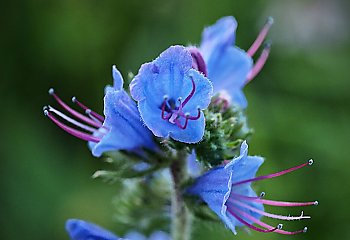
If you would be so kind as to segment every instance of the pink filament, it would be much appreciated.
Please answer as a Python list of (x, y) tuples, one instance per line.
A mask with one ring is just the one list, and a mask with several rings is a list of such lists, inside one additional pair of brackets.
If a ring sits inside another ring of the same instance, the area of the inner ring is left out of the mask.
[(193, 78), (191, 76), (192, 88), (192, 89), (190, 93), (186, 98), (182, 104), (181, 105), (183, 108), (187, 103), (193, 96), (195, 92), (196, 88)]
[(87, 131), (94, 133), (97, 129), (91, 127), (77, 121), (76, 120), (69, 117), (52, 107), (50, 106), (48, 106), (48, 111), (55, 113), (58, 116), (62, 118), (68, 122)]
[(275, 206), (289, 207), (293, 207), (306, 206), (317, 205), (317, 203), (316, 201), (310, 202), (292, 202), (278, 201), (262, 199), (261, 199), (252, 200), (252, 201), (262, 203), (266, 205)]
[(84, 121), (89, 124), (98, 128), (99, 128), (103, 125), (98, 123), (83, 115), (76, 111), (71, 108), (65, 103), (54, 93), (53, 89), (50, 89), (49, 93), (53, 96), (58, 103), (67, 111), (71, 114), (79, 119)]
[[(244, 217), (261, 226), (261, 227), (268, 228), (273, 228), (273, 227), (261, 221), (246, 213), (242, 211), (237, 208), (233, 207), (236, 212), (237, 212)], [(292, 235), (305, 232), (305, 228), (302, 230), (300, 230), (292, 232), (282, 230), (278, 229), (277, 228), (274, 232), (286, 235)]]
[(79, 101), (74, 97), (72, 99), (73, 103), (75, 103), (84, 110), (87, 111), (89, 111), (90, 114), (97, 119), (102, 122), (104, 121), (104, 117), (97, 113), (93, 111), (85, 105)]
[(268, 179), (276, 177), (281, 176), (290, 172), (292, 172), (299, 169), (312, 164), (309, 160), (308, 162), (295, 167), (293, 167), (289, 169), (276, 173), (263, 176), (261, 176), (254, 178), (245, 180), (238, 182), (232, 184), (232, 186), (235, 186), (250, 182), (259, 181), (259, 180)]
[(257, 75), (262, 69), (266, 62), (270, 52), (270, 46), (268, 46), (264, 48), (260, 56), (257, 61), (254, 65), (253, 68), (249, 74), (248, 74), (246, 82), (247, 83), (249, 82), (257, 76)]
[(252, 45), (247, 52), (248, 55), (252, 57), (254, 55), (261, 45), (266, 37), (267, 34), (269, 30), (273, 23), (273, 19), (272, 18), (268, 18), (268, 19), (264, 26), (261, 30), (256, 39)]
[(293, 217), (295, 216), (285, 216), (268, 213), (264, 211), (260, 210), (242, 202), (236, 200), (232, 200), (229, 202), (233, 203), (257, 213), (267, 217), (273, 218), (275, 219), (286, 220), (290, 221), (291, 220), (296, 220), (307, 219), (312, 218), (309, 216), (302, 216), (304, 215)]
[(231, 207), (235, 210), (233, 210), (230, 208), (227, 209), (229, 213), (233, 216), (239, 221), (248, 227), (256, 231), (261, 232), (267, 233), (269, 232), (273, 232), (278, 230), (278, 227), (272, 228), (274, 227), (270, 226), (269, 229), (262, 229), (255, 226), (251, 224), (250, 224), (246, 221), (240, 217), (234, 212), (236, 211), (240, 211), (237, 208), (233, 207)]
[(44, 113), (58, 126), (68, 133), (74, 136), (83, 140), (88, 141), (96, 142), (96, 143), (100, 141), (100, 138), (95, 137), (89, 134), (87, 134), (85, 133), (72, 128), (62, 123), (53, 116), (52, 115), (48, 110), (45, 110)]

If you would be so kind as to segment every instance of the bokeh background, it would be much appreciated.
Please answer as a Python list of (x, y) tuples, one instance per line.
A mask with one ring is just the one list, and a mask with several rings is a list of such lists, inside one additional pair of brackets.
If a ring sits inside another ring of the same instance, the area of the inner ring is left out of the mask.
[[(349, 72), (350, 44), (349, 7), (347, 1), (327, 0), (254, 1), (238, 0), (188, 0), (167, 1), (162, 0), (137, 1), (87, 0), (83, 1), (61, 0), (57, 1), (31, 0), (25, 1), (1, 1), (0, 14), (2, 34), (0, 40), (1, 69), (0, 74), (1, 118), (0, 228), (2, 239), (69, 239), (64, 230), (65, 219), (73, 217), (90, 220), (114, 231), (118, 230), (112, 219), (113, 208), (110, 200), (119, 192), (114, 185), (108, 185), (90, 178), (94, 171), (105, 167), (105, 163), (92, 157), (84, 142), (70, 136), (52, 124), (42, 113), (42, 106), (54, 103), (47, 93), (48, 87), (54, 87), (67, 102), (74, 95), (100, 113), (103, 108), (103, 87), (111, 82), (111, 65), (116, 64), (125, 77), (129, 71), (136, 73), (141, 64), (154, 58), (171, 44), (199, 44), (202, 29), (224, 15), (234, 15), (240, 23), (237, 33), (237, 45), (244, 49), (248, 49), (268, 15), (274, 16), (275, 22), (269, 36), (273, 43), (272, 53), (262, 73), (244, 89), (250, 104), (247, 111), (250, 125), (256, 130), (250, 144), (250, 153), (266, 156), (266, 161), (260, 171), (262, 175), (302, 163), (310, 158), (316, 159), (314, 166), (277, 179), (267, 180), (256, 185), (257, 190), (265, 190), (270, 198), (284, 200), (319, 200), (320, 206), (305, 208), (305, 213), (312, 215), (312, 220), (285, 224), (285, 229), (295, 230), (309, 225), (309, 232), (295, 237), (256, 233), (249, 234), (242, 231), (237, 237), (220, 224), (196, 222), (192, 239), (350, 239), (349, 218), (350, 178), (350, 126), (350, 79)], [(300, 214), (299, 209), (283, 209), (276, 212)]]

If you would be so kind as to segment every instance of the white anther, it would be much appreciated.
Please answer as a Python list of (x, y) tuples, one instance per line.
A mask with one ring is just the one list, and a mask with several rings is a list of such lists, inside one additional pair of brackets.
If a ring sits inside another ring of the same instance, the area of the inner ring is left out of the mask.
[(48, 92), (51, 96), (52, 95), (54, 94), (54, 89), (52, 88), (50, 88)]
[(86, 109), (85, 112), (86, 114), (90, 115), (91, 113), (91, 109)]
[(315, 160), (311, 159), (308, 161), (308, 165), (311, 165), (309, 166), (313, 165), (314, 161)]
[(283, 228), (283, 224), (278, 224), (277, 227), (277, 229), (281, 230)]
[(49, 112), (46, 108), (44, 111), (44, 115), (47, 116), (48, 116)]
[(73, 103), (75, 103), (77, 99), (74, 95), (71, 100), (72, 100)]
[(261, 199), (262, 198), (267, 194), (265, 192), (261, 192), (260, 195)]
[(306, 233), (308, 229), (307, 227), (304, 227), (303, 232)]
[(315, 206), (319, 205), (319, 203), (320, 202), (316, 201), (314, 203)]
[(165, 100), (166, 100), (170, 97), (168, 95), (164, 95), (163, 98)]
[(271, 25), (274, 23), (274, 18), (271, 16), (270, 15), (267, 19), (267, 23)]

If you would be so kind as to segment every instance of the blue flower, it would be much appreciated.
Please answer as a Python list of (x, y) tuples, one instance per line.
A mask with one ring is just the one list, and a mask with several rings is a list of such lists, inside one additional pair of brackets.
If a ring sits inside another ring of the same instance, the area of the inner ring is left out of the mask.
[(105, 119), (102, 126), (99, 130), (98, 134), (104, 134), (100, 141), (96, 144), (91, 144), (93, 156), (99, 156), (104, 152), (114, 150), (133, 150), (142, 147), (146, 147), (150, 149), (155, 149), (155, 145), (153, 141), (151, 132), (143, 125), (141, 118), (137, 109), (136, 103), (130, 98), (123, 88), (123, 80), (119, 71), (113, 65), (113, 72), (114, 84), (113, 88), (109, 87), (106, 88), (106, 93), (104, 99), (104, 111)]
[[(59, 98), (52, 88), (49, 92), (61, 106), (66, 111), (76, 119), (74, 119), (50, 106), (44, 108), (44, 112), (54, 123), (67, 132), (76, 137), (89, 142), (89, 146), (93, 155), (97, 157), (101, 156), (104, 152), (120, 150), (136, 151), (143, 147), (151, 149), (156, 149), (152, 134), (143, 124), (135, 102), (130, 98), (123, 88), (123, 79), (120, 73), (114, 65), (112, 69), (114, 82), (113, 87), (106, 87), (104, 101), (104, 117), (91, 110), (73, 96), (72, 101), (85, 111), (86, 116), (71, 108)], [(70, 127), (57, 118), (59, 117), (77, 128)]]
[(66, 223), (66, 230), (72, 240), (170, 240), (169, 235), (161, 231), (157, 231), (151, 234), (151, 235), (148, 239), (143, 235), (139, 233), (135, 232), (130, 233), (123, 237), (124, 238), (119, 237), (97, 225), (89, 222), (77, 219), (69, 219)]
[(189, 48), (193, 58), (193, 67), (206, 74), (213, 84), (214, 89), (214, 93), (223, 92), (221, 91), (228, 92), (231, 99), (229, 99), (242, 108), (246, 108), (247, 102), (242, 90), (245, 85), (253, 78), (254, 78), (261, 69), (267, 59), (269, 51), (269, 47), (265, 48), (261, 56), (253, 68), (253, 62), (252, 57), (260, 46), (264, 39), (272, 23), (272, 18), (270, 18), (260, 33), (257, 39), (250, 49), (246, 52), (234, 45), (237, 25), (235, 18), (231, 16), (220, 18), (214, 25), (205, 28), (202, 34), (202, 40), (199, 49), (192, 47)]
[[(283, 224), (278, 224), (277, 227), (273, 227), (259, 220), (263, 216), (283, 220), (299, 220), (311, 217), (302, 215), (294, 217), (290, 216), (283, 216), (265, 212), (263, 205), (282, 206), (289, 207), (300, 206), (317, 205), (318, 201), (312, 202), (285, 202), (263, 199), (264, 193), (259, 196), (255, 193), (251, 186), (251, 182), (269, 178), (273, 178), (312, 164), (312, 160), (299, 166), (277, 173), (259, 177), (255, 177), (257, 171), (263, 162), (263, 158), (258, 156), (248, 156), (248, 146), (246, 142), (243, 142), (240, 150), (240, 155), (224, 166), (220, 166), (210, 170), (206, 173), (198, 178), (192, 186), (187, 189), (187, 194), (199, 196), (220, 218), (233, 233), (236, 234), (236, 227), (246, 226), (254, 230), (261, 232), (275, 232), (288, 235), (305, 232), (306, 228), (301, 230), (292, 232), (281, 230)], [(253, 224), (259, 225), (259, 227), (254, 226)]]
[(212, 94), (212, 86), (209, 80), (196, 70), (192, 68), (192, 58), (190, 53), (184, 46), (172, 46), (165, 51), (154, 61), (142, 65), (137, 75), (132, 81), (130, 85), (130, 91), (132, 96), (138, 103), (138, 107), (142, 118), (146, 126), (152, 131), (155, 136), (165, 138), (170, 137), (175, 140), (188, 143), (195, 143), (200, 141), (203, 137), (205, 125), (205, 120), (202, 111), (209, 105)]

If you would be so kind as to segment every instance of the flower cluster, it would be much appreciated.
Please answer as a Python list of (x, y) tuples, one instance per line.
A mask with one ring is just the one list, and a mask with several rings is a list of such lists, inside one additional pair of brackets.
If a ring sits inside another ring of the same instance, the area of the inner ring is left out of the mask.
[[(264, 205), (287, 207), (317, 205), (318, 201), (304, 202), (287, 202), (264, 199), (265, 192), (257, 195), (250, 184), (265, 179), (277, 177), (313, 164), (313, 160), (292, 168), (276, 173), (264, 176), (255, 176), (264, 159), (259, 156), (249, 156), (247, 139), (251, 132), (246, 122), (245, 111), (247, 102), (242, 89), (262, 70), (270, 51), (270, 44), (264, 42), (273, 21), (270, 17), (249, 50), (245, 51), (235, 45), (237, 22), (233, 17), (228, 16), (220, 19), (213, 25), (204, 29), (201, 43), (197, 46), (171, 46), (159, 55), (155, 60), (143, 64), (136, 75), (130, 79), (129, 89), (124, 89), (124, 80), (116, 66), (112, 66), (113, 86), (105, 87), (104, 108), (104, 116), (97, 113), (73, 97), (72, 102), (82, 109), (84, 114), (69, 106), (51, 88), (49, 92), (66, 113), (62, 112), (51, 106), (44, 107), (44, 113), (55, 124), (68, 133), (87, 142), (94, 157), (108, 157), (110, 163), (115, 163), (117, 169), (97, 172), (93, 175), (116, 181), (123, 182), (123, 178), (136, 179), (144, 186), (144, 191), (135, 190), (140, 195), (130, 194), (120, 194), (125, 197), (131, 195), (135, 198), (139, 197), (144, 202), (143, 207), (153, 208), (148, 199), (155, 197), (164, 198), (159, 207), (172, 223), (171, 230), (172, 237), (163, 231), (157, 230), (147, 237), (139, 232), (130, 232), (121, 238), (98, 226), (82, 220), (71, 219), (66, 222), (66, 229), (72, 240), (101, 239), (105, 240), (128, 239), (134, 240), (143, 239), (159, 240), (172, 239), (187, 239), (191, 213), (203, 217), (203, 212), (193, 211), (200, 206), (209, 209), (236, 235), (238, 227), (247, 227), (256, 231), (265, 233), (272, 232), (289, 235), (306, 232), (307, 228), (295, 231), (282, 230), (282, 223), (272, 226), (260, 219), (266, 217), (282, 220), (298, 220), (310, 218), (309, 216), (284, 216), (264, 211)], [(129, 215), (136, 215), (135, 219), (121, 214), (120, 218), (136, 229), (138, 220), (151, 217), (151, 213), (144, 214), (138, 209), (136, 214), (128, 210)], [(253, 62), (253, 56), (262, 47), (260, 56)], [(119, 198), (117, 202), (119, 207), (126, 202), (130, 204), (129, 200), (123, 201)], [(159, 179), (166, 183), (166, 187), (159, 187)], [(125, 187), (126, 191), (132, 192), (131, 187)], [(172, 192), (171, 207), (168, 201)], [(167, 231), (169, 226), (159, 228)]]

